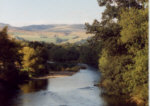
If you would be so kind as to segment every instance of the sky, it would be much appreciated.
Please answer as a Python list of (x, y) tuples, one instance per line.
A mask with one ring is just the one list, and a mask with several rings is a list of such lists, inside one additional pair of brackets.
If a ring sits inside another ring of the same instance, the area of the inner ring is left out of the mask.
[(24, 26), (34, 24), (83, 24), (86, 22), (92, 23), (94, 19), (96, 19), (100, 20), (101, 18), (101, 14), (104, 10), (104, 7), (99, 7), (97, 0), (0, 0), (0, 23), (4, 23), (9, 24), (15, 26)]

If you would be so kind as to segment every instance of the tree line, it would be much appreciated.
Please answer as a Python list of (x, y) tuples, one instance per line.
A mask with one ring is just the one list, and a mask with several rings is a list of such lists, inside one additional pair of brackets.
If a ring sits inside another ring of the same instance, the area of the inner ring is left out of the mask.
[[(52, 70), (55, 71), (66, 70), (68, 66), (71, 68), (75, 64), (80, 62), (88, 64), (93, 66), (98, 67), (101, 73), (102, 77), (100, 84), (104, 89), (105, 93), (110, 96), (114, 95), (120, 97), (125, 97), (126, 102), (131, 102), (135, 103), (140, 106), (148, 106), (148, 0), (98, 0), (99, 6), (105, 6), (106, 8), (102, 15), (102, 21), (94, 20), (93, 24), (85, 23), (87, 32), (95, 35), (82, 44), (67, 44), (58, 45), (51, 43), (37, 42), (33, 42), (21, 41), (11, 38), (7, 33), (7, 28), (4, 28), (0, 33), (0, 80), (3, 80), (9, 82), (17, 83), (23, 80), (36, 76), (47, 74)], [(49, 64), (48, 61), (53, 62), (58, 64)]]
[(79, 70), (79, 67), (75, 67), (77, 63), (84, 63), (93, 64), (91, 60), (94, 58), (90, 57), (92, 53), (90, 48), (89, 48), (87, 44), (82, 45), (66, 43), (67, 44), (58, 45), (51, 43), (38, 42), (34, 41), (35, 42), (24, 41), (18, 40), (14, 38), (10, 35), (8, 35), (7, 26), (0, 31), (0, 79), (13, 84), (17, 84), (34, 77), (36, 77), (44, 75), (49, 74), (50, 71), (61, 71), (68, 70), (75, 71)]
[(105, 89), (105, 93), (108, 95), (125, 96), (126, 101), (135, 103), (140, 106), (148, 106), (148, 1), (146, 0), (98, 0), (99, 6), (105, 6), (106, 8), (102, 15), (102, 21), (94, 20), (93, 24), (86, 24), (87, 33), (91, 33), (96, 35), (89, 40), (89, 44), (92, 46), (92, 50), (96, 52), (98, 66), (102, 75), (101, 86)]

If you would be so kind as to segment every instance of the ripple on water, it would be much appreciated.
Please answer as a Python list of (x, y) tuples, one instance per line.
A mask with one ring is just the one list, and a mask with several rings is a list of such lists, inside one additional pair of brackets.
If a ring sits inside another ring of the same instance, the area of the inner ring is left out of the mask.
[(48, 82), (47, 89), (41, 90), (35, 92), (27, 93), (28, 94), (21, 93), (18, 97), (21, 102), (17, 104), (19, 105), (16, 106), (104, 106), (104, 102), (102, 98), (99, 96), (100, 92), (100, 90), (99, 88), (94, 86), (94, 83), (99, 81), (99, 72), (91, 70), (93, 68), (89, 68), (87, 69), (83, 69), (81, 70), (77, 73), (72, 76), (60, 78), (52, 78), (48, 80)]

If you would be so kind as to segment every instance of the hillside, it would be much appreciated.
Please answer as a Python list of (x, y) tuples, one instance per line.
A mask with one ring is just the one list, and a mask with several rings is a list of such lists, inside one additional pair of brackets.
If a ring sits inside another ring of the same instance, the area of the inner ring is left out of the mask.
[(3, 26), (8, 26), (9, 30), (9, 34), (16, 38), (21, 40), (36, 41), (43, 41), (49, 43), (51, 42), (56, 43), (64, 43), (68, 42), (73, 43), (85, 41), (88, 38), (92, 36), (93, 35), (86, 34), (86, 32), (83, 24), (74, 24), (70, 25), (64, 24), (59, 24), (43, 25), (32, 25), (20, 27), (15, 27), (8, 24), (6, 24), (0, 23), (0, 28), (5, 27)]

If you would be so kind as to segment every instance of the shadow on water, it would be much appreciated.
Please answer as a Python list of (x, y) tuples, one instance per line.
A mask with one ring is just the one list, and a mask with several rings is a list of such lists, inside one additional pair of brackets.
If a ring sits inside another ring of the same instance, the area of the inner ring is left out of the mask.
[(19, 86), (19, 87), (21, 90), (21, 92), (26, 93), (36, 92), (42, 90), (46, 90), (48, 84), (48, 80), (47, 79), (43, 79), (41, 80), (33, 80), (29, 81), (26, 83)]
[(126, 99), (124, 97), (114, 96), (110, 96), (106, 94), (102, 94), (100, 95), (106, 103), (107, 105), (105, 106), (138, 106), (134, 103), (130, 103), (124, 100)]
[(18, 91), (12, 91), (14, 92), (10, 91), (0, 91), (0, 106), (16, 106), (13, 100), (14, 97), (15, 99), (18, 93), (16, 92)]
[(48, 79), (31, 80), (23, 84), (19, 85), (19, 88), (17, 88), (13, 89), (9, 87), (5, 87), (4, 83), (0, 83), (0, 106), (49, 106), (49, 104), (54, 104), (51, 106), (136, 106), (135, 104), (131, 104), (127, 103), (120, 97), (109, 96), (105, 94), (102, 93), (102, 89), (97, 88), (99, 87), (94, 86), (94, 84), (99, 82), (100, 74), (97, 70), (91, 67), (87, 66), (87, 69), (82, 69), (77, 73), (72, 76), (60, 78), (54, 78), (47, 80)]
[(13, 88), (5, 84), (0, 83), (0, 106), (18, 106), (18, 102), (16, 102), (17, 97), (21, 94), (23, 93), (26, 94), (24, 93), (36, 92), (41, 90), (45, 90), (47, 88), (48, 82), (47, 80), (30, 80), (32, 81), (28, 81), (27, 83), (20, 85), (19, 84), (19, 88)]
[(2, 81), (0, 79), (0, 106), (16, 106), (13, 100), (13, 98), (16, 98), (18, 93), (17, 90), (18, 89), (15, 85), (15, 87), (10, 86), (10, 84), (6, 83), (8, 82)]

